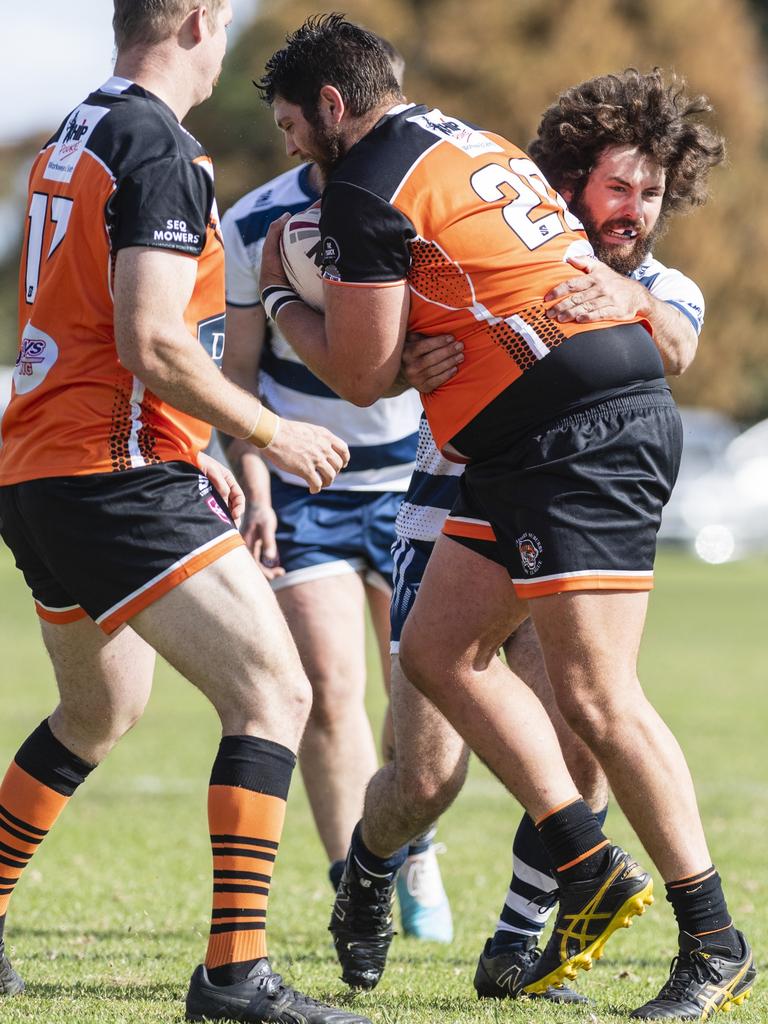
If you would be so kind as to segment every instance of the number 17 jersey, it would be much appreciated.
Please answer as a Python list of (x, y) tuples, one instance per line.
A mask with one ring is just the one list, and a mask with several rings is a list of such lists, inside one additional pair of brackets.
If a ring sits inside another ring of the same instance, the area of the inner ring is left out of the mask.
[(115, 342), (113, 283), (116, 253), (127, 246), (169, 250), (195, 263), (195, 282), (183, 317), (192, 344), (200, 342), (216, 362), (222, 358), (224, 335), (224, 255), (215, 202), (212, 165), (201, 145), (182, 127), (172, 110), (159, 98), (126, 79), (112, 77), (69, 114), (35, 160), (30, 174), (27, 217), (19, 280), (19, 343), (11, 400), (3, 418), (0, 457), (0, 486), (39, 478), (117, 472), (175, 460), (193, 463), (210, 438), (210, 426), (164, 402), (120, 363)]
[[(436, 110), (410, 104), (394, 108), (344, 156), (330, 176), (323, 196), (321, 226), (324, 279), (338, 286), (388, 287), (406, 281), (410, 292), (409, 330), (429, 335), (452, 334), (464, 343), (464, 360), (455, 376), (423, 400), (432, 431), (440, 449), (499, 395), (547, 358), (550, 366), (566, 342), (584, 332), (615, 326), (619, 321), (559, 324), (547, 317), (543, 297), (552, 288), (578, 273), (567, 259), (594, 255), (582, 226), (527, 154), (499, 135), (475, 128)], [(607, 375), (604, 367), (580, 366), (574, 373), (571, 353), (566, 361), (573, 377), (572, 396), (559, 380), (556, 397), (547, 393), (544, 373), (540, 395), (541, 421), (552, 418), (572, 398), (576, 404), (594, 382), (594, 391), (617, 390), (661, 378), (664, 372), (650, 335), (638, 344), (635, 330), (630, 343)]]

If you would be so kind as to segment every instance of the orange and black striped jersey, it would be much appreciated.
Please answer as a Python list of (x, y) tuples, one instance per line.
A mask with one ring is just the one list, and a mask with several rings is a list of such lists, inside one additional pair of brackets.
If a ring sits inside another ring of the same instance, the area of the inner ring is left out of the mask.
[[(626, 351), (607, 355), (609, 366), (577, 368), (571, 392), (565, 384), (577, 346), (563, 344), (578, 334), (616, 325), (617, 321), (560, 324), (546, 317), (543, 297), (553, 287), (576, 274), (568, 258), (593, 254), (582, 225), (526, 154), (499, 135), (481, 130), (433, 109), (410, 104), (394, 108), (344, 156), (329, 177), (323, 196), (321, 221), (323, 273), (328, 281), (342, 285), (386, 286), (407, 280), (410, 291), (409, 330), (429, 335), (449, 333), (464, 342), (464, 360), (455, 376), (423, 400), (432, 431), (441, 448), (498, 396), (524, 375), (540, 382), (536, 400), (544, 420), (583, 396), (585, 386), (601, 394), (664, 376), (651, 336), (638, 345), (636, 330)], [(549, 393), (548, 377), (558, 377), (557, 396)]]
[(125, 79), (111, 78), (71, 113), (36, 158), (30, 175), (27, 217), (19, 280), (19, 344), (11, 400), (2, 422), (0, 485), (32, 479), (116, 471), (172, 460), (193, 462), (210, 437), (210, 426), (165, 404), (120, 364), (115, 346), (112, 287), (115, 256), (120, 248), (135, 246), (171, 249), (197, 262), (196, 283), (184, 316), (187, 329), (220, 365), (224, 339), (224, 257), (214, 193), (212, 163), (200, 144), (181, 126), (171, 109), (160, 99)]

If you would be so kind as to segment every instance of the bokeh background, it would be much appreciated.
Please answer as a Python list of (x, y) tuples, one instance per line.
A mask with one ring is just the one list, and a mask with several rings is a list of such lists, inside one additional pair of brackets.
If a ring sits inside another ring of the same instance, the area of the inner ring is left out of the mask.
[[(706, 208), (677, 219), (658, 248), (659, 259), (683, 270), (700, 285), (707, 301), (706, 326), (696, 363), (673, 387), (681, 403), (719, 409), (746, 425), (768, 417), (768, 206), (764, 199), (768, 165), (768, 7), (763, 0), (515, 0), (352, 0), (341, 7), (352, 17), (391, 39), (407, 58), (406, 89), (409, 99), (424, 101), (498, 131), (524, 147), (533, 135), (541, 112), (564, 87), (591, 76), (634, 66), (645, 71), (656, 65), (685, 77), (689, 90), (709, 96), (715, 108), (714, 122), (728, 139), (728, 163), (712, 175), (712, 197)], [(111, 71), (110, 5), (107, 0), (78, 0), (64, 5), (52, 0), (36, 0), (36, 4), (15, 9), (0, 71), (4, 113), (0, 133), (0, 219), (0, 364), (13, 364), (16, 349), (15, 302), (17, 265), (23, 220), (24, 183), (30, 159), (67, 110)], [(269, 111), (260, 102), (250, 82), (288, 31), (321, 6), (300, 0), (236, 0), (233, 44), (214, 98), (190, 115), (188, 125), (210, 150), (217, 168), (220, 209), (288, 165)], [(47, 58), (32, 57), (37, 46)]]

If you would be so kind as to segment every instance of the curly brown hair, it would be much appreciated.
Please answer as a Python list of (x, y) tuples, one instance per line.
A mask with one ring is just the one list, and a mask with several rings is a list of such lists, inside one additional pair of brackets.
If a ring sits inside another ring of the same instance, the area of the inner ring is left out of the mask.
[(660, 68), (643, 75), (634, 67), (620, 73), (596, 77), (566, 90), (544, 113), (535, 140), (529, 145), (529, 153), (556, 189), (568, 188), (578, 195), (604, 150), (615, 145), (634, 145), (643, 153), (653, 157), (666, 170), (666, 185), (662, 208), (662, 214), (703, 204), (708, 197), (707, 180), (710, 168), (724, 161), (725, 145), (722, 136), (695, 117), (713, 110), (706, 96), (688, 96), (684, 93), (685, 81), (674, 76), (666, 85)]

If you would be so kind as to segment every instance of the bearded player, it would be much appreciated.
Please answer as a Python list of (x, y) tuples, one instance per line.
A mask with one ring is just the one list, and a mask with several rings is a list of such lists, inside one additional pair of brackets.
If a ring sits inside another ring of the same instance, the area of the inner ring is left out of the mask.
[[(560, 884), (560, 900), (554, 936), (529, 972), (524, 990), (538, 994), (593, 963), (612, 933), (650, 900), (651, 879), (626, 853), (611, 845), (567, 771), (551, 724), (538, 699), (496, 660), (496, 651), (531, 609), (560, 711), (601, 763), (620, 803), (674, 895), (682, 942), (671, 985), (634, 1015), (683, 1017), (743, 999), (755, 975), (749, 946), (731, 921), (700, 823), (690, 775), (679, 747), (643, 694), (635, 675), (660, 513), (677, 473), (681, 436), (679, 418), (664, 381), (662, 360), (638, 309), (581, 321), (548, 317), (543, 297), (569, 279), (564, 261), (588, 253), (585, 237), (535, 165), (504, 139), (431, 109), (404, 104), (371, 39), (336, 16), (307, 22), (271, 60), (262, 83), (280, 128), (313, 135), (317, 157), (328, 169), (321, 224), (326, 283), (325, 321), (292, 296), (268, 238), (262, 273), (263, 299), (279, 311), (281, 328), (291, 340), (301, 332), (304, 357), (347, 398), (365, 405), (388, 387), (396, 374), (406, 329), (455, 334), (465, 345), (465, 359), (455, 377), (424, 401), (430, 425), (442, 452), (467, 462), (457, 502), (432, 557), (404, 633), (401, 654), (405, 671), (515, 794), (532, 817)], [(535, 553), (526, 570), (518, 548), (527, 541)], [(353, 328), (362, 321), (371, 327), (361, 347)], [(490, 539), (497, 545), (492, 557), (476, 548)]]

